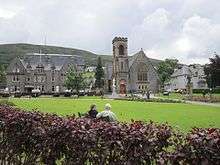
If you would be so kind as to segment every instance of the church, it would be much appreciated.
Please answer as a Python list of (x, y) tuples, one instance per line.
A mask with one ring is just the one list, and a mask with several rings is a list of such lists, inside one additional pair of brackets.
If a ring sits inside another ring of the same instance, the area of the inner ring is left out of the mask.
[(143, 92), (150, 91), (154, 93), (158, 92), (159, 88), (159, 78), (157, 72), (155, 68), (151, 62), (142, 49), (138, 52), (132, 56), (128, 56), (128, 39), (123, 37), (115, 37), (112, 42), (113, 48), (113, 62), (111, 63), (106, 64), (105, 69), (105, 91), (107, 92), (111, 92), (112, 90), (112, 82), (114, 82), (116, 87), (116, 92), (123, 95), (126, 94), (133, 92)]

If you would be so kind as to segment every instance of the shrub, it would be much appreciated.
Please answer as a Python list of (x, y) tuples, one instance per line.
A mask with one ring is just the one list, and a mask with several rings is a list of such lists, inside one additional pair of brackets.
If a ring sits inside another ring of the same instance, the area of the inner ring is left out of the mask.
[(177, 144), (177, 145), (174, 152), (169, 156), (170, 162), (173, 164), (179, 164), (180, 161), (184, 164), (220, 164), (220, 129), (214, 128), (207, 129), (199, 128), (194, 128), (185, 138), (183, 143)]
[(139, 164), (185, 164), (189, 163), (196, 164), (200, 164), (200, 162), (206, 162), (212, 164), (217, 164), (220, 162), (219, 143), (220, 136), (219, 129), (195, 129), (189, 134), (186, 137), (172, 130), (170, 126), (166, 124), (146, 123), (138, 121), (133, 121), (130, 123), (115, 123), (107, 122), (95, 119), (81, 118), (76, 118), (73, 116), (62, 117), (52, 114), (45, 114), (38, 112), (26, 112), (15, 108), (4, 106), (0, 106), (0, 162), (3, 164), (54, 164), (58, 161), (62, 164)]
[(71, 97), (72, 95), (72, 93), (70, 92), (65, 92), (64, 95), (64, 97)]
[(59, 97), (60, 95), (60, 93), (56, 92), (57, 93), (53, 93), (53, 97)]
[(22, 93), (20, 92), (16, 92), (14, 95), (14, 97), (20, 98), (22, 95)]
[[(205, 93), (209, 93), (211, 91), (208, 89), (193, 89), (193, 93), (203, 93), (205, 90)], [(214, 88), (213, 90), (212, 88), (212, 93), (216, 94), (220, 93), (220, 88)]]
[(204, 91), (206, 94), (210, 92), (209, 89), (193, 89), (193, 93), (201, 93), (201, 95)]

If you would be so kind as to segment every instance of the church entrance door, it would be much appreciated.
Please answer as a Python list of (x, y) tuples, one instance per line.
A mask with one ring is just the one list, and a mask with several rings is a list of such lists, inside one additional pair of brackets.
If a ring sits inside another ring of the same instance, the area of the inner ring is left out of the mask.
[(126, 84), (125, 80), (121, 80), (120, 83), (120, 94), (124, 95), (125, 93), (126, 95)]

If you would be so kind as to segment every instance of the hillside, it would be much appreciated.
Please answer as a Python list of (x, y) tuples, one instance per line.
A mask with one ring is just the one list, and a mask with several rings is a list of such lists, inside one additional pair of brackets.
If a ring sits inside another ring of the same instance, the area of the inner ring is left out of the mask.
[[(78, 55), (83, 57), (84, 58), (87, 65), (94, 65), (96, 64), (97, 56), (101, 56), (103, 60), (104, 63), (112, 61), (112, 56), (108, 55), (100, 55), (87, 51), (78, 49), (61, 47), (53, 46), (49, 46), (39, 45), (27, 44), (19, 43), (17, 44), (4, 44), (0, 45), (0, 64), (3, 64), (7, 66), (10, 62), (10, 61), (16, 57), (21, 57), (25, 55), (26, 53), (39, 52), (40, 50), (49, 54), (51, 53), (58, 54), (65, 54)], [(157, 65), (160, 61), (161, 60), (151, 59), (150, 59), (154, 65)]]

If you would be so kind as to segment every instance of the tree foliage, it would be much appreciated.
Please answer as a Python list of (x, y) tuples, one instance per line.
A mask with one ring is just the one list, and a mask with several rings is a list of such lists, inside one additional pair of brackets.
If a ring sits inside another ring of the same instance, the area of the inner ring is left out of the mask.
[(160, 80), (163, 86), (165, 82), (168, 81), (169, 81), (170, 78), (173, 73), (175, 68), (177, 68), (178, 64), (178, 60), (176, 59), (165, 59), (165, 61), (160, 62), (158, 66), (158, 72)]
[(207, 83), (209, 88), (215, 88), (216, 86), (220, 86), (220, 59), (219, 55), (215, 54), (215, 57), (214, 58), (210, 58), (210, 63), (205, 65), (204, 71), (206, 75), (206, 77)]
[(83, 77), (83, 73), (79, 72), (77, 72), (74, 68), (70, 68), (70, 69), (67, 74), (65, 82), (65, 86), (69, 89), (74, 90), (76, 90), (77, 93), (79, 93), (79, 90), (83, 89), (85, 87), (85, 83)]
[(95, 83), (95, 87), (99, 88), (99, 89), (103, 88), (104, 84), (104, 71), (102, 67), (102, 62), (101, 57), (98, 57), (96, 69), (95, 76), (95, 80), (96, 78)]

